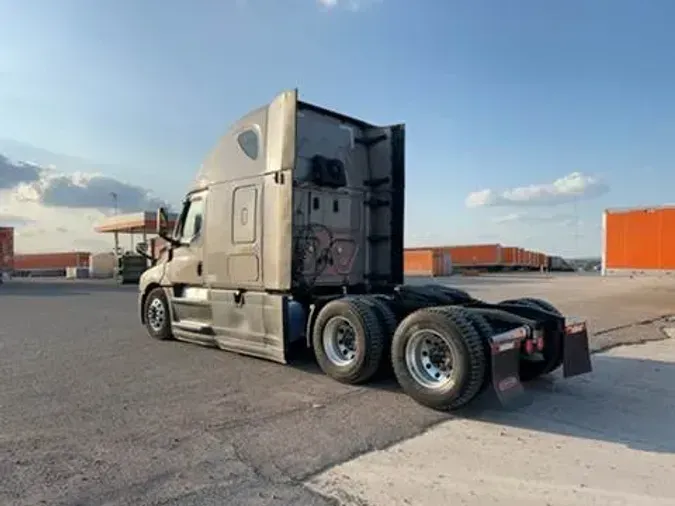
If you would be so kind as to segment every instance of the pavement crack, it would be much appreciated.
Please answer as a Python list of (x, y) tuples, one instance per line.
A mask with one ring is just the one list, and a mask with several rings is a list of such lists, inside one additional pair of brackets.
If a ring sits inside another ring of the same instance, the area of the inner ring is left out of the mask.
[(352, 390), (341, 394), (333, 395), (330, 399), (322, 401), (320, 405), (315, 402), (308, 402), (290, 409), (282, 410), (271, 413), (265, 416), (254, 416), (236, 419), (231, 421), (217, 424), (217, 423), (208, 424), (207, 429), (209, 431), (233, 430), (243, 428), (250, 428), (260, 426), (275, 420), (299, 413), (323, 408), (324, 406), (343, 399), (365, 394), (370, 389), (363, 387), (359, 387)]
[(591, 351), (591, 354), (595, 354), (609, 351), (616, 348), (625, 347), (630, 347), (647, 344), (647, 343), (664, 341), (670, 339), (670, 337), (664, 334), (661, 338), (641, 338), (636, 340), (629, 343), (624, 343), (620, 342), (614, 343), (609, 343), (605, 345), (599, 347)]
[[(610, 340), (603, 343), (602, 340), (593, 347), (590, 354), (595, 354), (608, 351), (616, 348), (623, 347), (641, 345), (651, 342), (667, 341), (671, 337), (662, 330), (666, 327), (661, 326), (660, 328), (654, 328), (656, 333), (647, 337), (633, 337), (630, 341), (626, 341), (619, 339)], [(655, 318), (652, 318), (624, 325), (602, 330), (594, 333), (593, 336), (607, 335), (611, 333), (651, 326), (655, 327), (659, 324), (665, 324), (675, 318), (673, 315), (666, 315)]]
[(617, 331), (642, 326), (653, 324), (662, 321), (667, 321), (671, 319), (675, 318), (675, 315), (668, 314), (652, 318), (643, 320), (639, 320), (639, 321), (599, 330), (594, 332), (593, 335), (601, 335), (606, 334)]

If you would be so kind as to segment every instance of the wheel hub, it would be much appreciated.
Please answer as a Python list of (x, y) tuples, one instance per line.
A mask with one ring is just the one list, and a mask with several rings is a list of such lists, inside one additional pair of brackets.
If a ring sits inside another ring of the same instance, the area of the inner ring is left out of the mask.
[(406, 363), (411, 374), (416, 381), (428, 388), (447, 388), (454, 382), (453, 367), (454, 357), (452, 349), (443, 336), (433, 330), (423, 330), (414, 334), (410, 339), (406, 347)]
[(166, 312), (163, 304), (161, 300), (156, 298), (151, 303), (148, 308), (147, 318), (149, 324), (153, 331), (159, 332), (162, 328), (164, 324), (166, 316)]
[(337, 316), (328, 321), (322, 333), (323, 346), (328, 359), (336, 365), (345, 366), (353, 362), (356, 358), (357, 349), (356, 336), (356, 331), (350, 322), (345, 317)]

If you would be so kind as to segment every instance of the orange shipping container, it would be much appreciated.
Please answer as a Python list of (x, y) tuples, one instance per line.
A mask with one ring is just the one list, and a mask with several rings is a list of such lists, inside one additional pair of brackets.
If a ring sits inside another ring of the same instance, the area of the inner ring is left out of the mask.
[(525, 250), (522, 248), (518, 248), (518, 251), (517, 264), (521, 266), (525, 264)]
[(68, 267), (89, 267), (90, 252), (57, 252), (55, 253), (41, 253), (16, 255), (14, 261), (15, 269), (18, 270), (58, 269), (62, 269)]
[(602, 265), (604, 274), (619, 271), (647, 271), (658, 272), (675, 270), (675, 207), (665, 207), (661, 207), (619, 210), (606, 210), (603, 217), (603, 244)]
[(502, 247), (502, 260), (504, 265), (518, 265), (519, 252), (519, 248), (515, 247)]
[(531, 256), (529, 250), (523, 249), (522, 248), (521, 255), (521, 265), (526, 266), (530, 266)]
[(412, 276), (444, 276), (450, 274), (452, 268), (450, 255), (437, 248), (430, 248), (426, 249), (416, 248), (412, 248), (404, 250), (404, 274)]
[(416, 249), (414, 250), (404, 250), (404, 271), (406, 275), (433, 275), (433, 263), (434, 249)]
[(533, 252), (533, 263), (534, 267), (538, 268), (538, 269), (544, 266), (544, 262), (545, 256), (543, 253), (539, 252)]
[(477, 245), (470, 245), (452, 246), (441, 248), (445, 251), (449, 253), (453, 266), (457, 266), (461, 267), (468, 266), (484, 266), (501, 265), (502, 261), (502, 248), (500, 244), (479, 244)]
[(535, 265), (535, 257), (534, 252), (530, 251), (531, 250), (526, 250), (526, 265), (530, 267), (534, 267)]

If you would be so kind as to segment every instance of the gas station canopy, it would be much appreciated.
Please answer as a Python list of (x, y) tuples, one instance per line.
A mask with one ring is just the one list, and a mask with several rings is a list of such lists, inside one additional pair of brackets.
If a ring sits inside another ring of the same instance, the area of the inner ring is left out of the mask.
[[(156, 212), (149, 211), (121, 215), (117, 215), (107, 218), (95, 227), (96, 232), (103, 233), (117, 233), (140, 234), (144, 235), (149, 234), (154, 234), (156, 230)], [(172, 229), (178, 217), (176, 213), (169, 213), (168, 230)]]
[[(115, 275), (120, 283), (138, 282), (142, 273), (147, 269), (149, 256), (138, 249), (141, 244), (134, 245), (134, 235), (141, 236), (146, 252), (148, 248), (147, 236), (156, 234), (157, 213), (149, 211), (108, 217), (95, 227), (96, 232), (113, 234), (114, 240), (114, 252), (116, 259)], [(119, 234), (130, 235), (130, 249), (123, 253), (119, 243)], [(171, 231), (178, 218), (177, 214), (172, 213), (168, 215), (167, 227)], [(155, 248), (153, 239), (151, 249)]]

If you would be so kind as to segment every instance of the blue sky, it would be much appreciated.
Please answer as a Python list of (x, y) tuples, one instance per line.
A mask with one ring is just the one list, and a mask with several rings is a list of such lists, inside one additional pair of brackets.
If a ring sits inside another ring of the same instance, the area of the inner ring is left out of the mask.
[[(59, 170), (99, 171), (107, 176), (149, 188), (162, 198), (178, 200), (202, 159), (231, 121), (286, 88), (299, 87), (302, 98), (381, 124), (404, 121), (407, 125), (407, 237), (409, 244), (487, 242), (497, 241), (566, 254), (599, 254), (600, 219), (603, 208), (674, 203), (675, 172), (671, 168), (675, 153), (675, 69), (673, 62), (675, 3), (665, 0), (472, 1), (402, 0), (338, 1), (327, 7), (316, 0), (143, 0), (59, 0), (0, 1), (0, 154), (56, 165)], [(491, 188), (493, 194), (532, 185), (546, 185), (578, 171), (575, 200), (538, 186), (521, 199), (489, 198), (478, 207), (466, 207), (469, 193)]]

